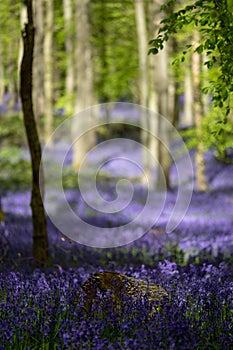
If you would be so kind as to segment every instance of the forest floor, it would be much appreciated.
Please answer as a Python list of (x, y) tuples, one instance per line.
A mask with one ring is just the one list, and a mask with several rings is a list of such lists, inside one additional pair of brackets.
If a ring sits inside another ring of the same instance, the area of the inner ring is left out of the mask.
[[(170, 233), (166, 233), (166, 225), (177, 198), (177, 190), (169, 191), (162, 211), (156, 223), (147, 233), (137, 240), (122, 247), (102, 249), (88, 247), (71, 241), (48, 222), (50, 260), (48, 269), (33, 270), (32, 247), (32, 229), (30, 211), (30, 192), (7, 193), (2, 199), (3, 210), (6, 215), (6, 222), (1, 224), (1, 248), (2, 262), (0, 266), (0, 330), (3, 334), (0, 349), (165, 349), (233, 349), (233, 343), (233, 198), (233, 165), (226, 165), (218, 162), (209, 151), (206, 155), (206, 174), (209, 190), (205, 193), (194, 192), (187, 212), (177, 227)], [(90, 274), (100, 270), (117, 271), (133, 277), (150, 281), (162, 286), (168, 292), (169, 302), (152, 318), (147, 318), (151, 306), (144, 301), (136, 307), (132, 301), (124, 300), (125, 307), (120, 315), (116, 315), (106, 300), (98, 304), (94, 303), (92, 313), (85, 318), (81, 312), (82, 300), (74, 301), (80, 287)], [(121, 215), (114, 215), (107, 218), (82, 206), (73, 210), (79, 210), (83, 219), (101, 229), (124, 223), (125, 217)], [(70, 202), (77, 201), (77, 191), (66, 192)], [(112, 189), (111, 181), (107, 190)], [(129, 316), (134, 312), (134, 317)]]

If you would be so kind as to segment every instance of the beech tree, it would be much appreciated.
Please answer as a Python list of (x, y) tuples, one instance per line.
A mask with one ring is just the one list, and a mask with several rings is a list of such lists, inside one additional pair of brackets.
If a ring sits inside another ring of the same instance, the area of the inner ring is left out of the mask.
[[(75, 50), (76, 66), (76, 76), (75, 74), (76, 82), (75, 107), (75, 112), (76, 114), (88, 108), (93, 106), (94, 102), (93, 87), (93, 63), (92, 56), (91, 35), (90, 12), (90, 0), (75, 0), (75, 6), (76, 10), (75, 14), (76, 32), (76, 46)], [(75, 169), (78, 169), (85, 155), (95, 144), (95, 130), (90, 130), (83, 138), (83, 135), (73, 144), (73, 165)], [(72, 129), (74, 142), (76, 137), (81, 135), (83, 131), (85, 131), (92, 126), (93, 114), (92, 110), (88, 111), (85, 116), (86, 117), (74, 118)]]
[[(229, 123), (232, 109), (233, 93), (232, 47), (233, 39), (233, 24), (232, 1), (228, 0), (219, 1), (215, 0), (210, 1), (200, 0), (173, 12), (161, 21), (161, 28), (156, 38), (150, 41), (151, 47), (149, 53), (155, 54), (164, 49), (164, 44), (176, 33), (184, 28), (189, 26), (194, 32), (200, 33), (197, 45), (197, 40), (193, 40), (193, 42), (185, 44), (179, 61), (182, 62), (185, 60), (187, 53), (192, 52), (193, 87), (194, 109), (194, 115), (196, 131), (196, 136), (198, 140), (196, 164), (197, 166), (197, 187), (201, 190), (206, 189), (206, 185), (204, 177), (203, 160), (203, 148), (201, 130), (202, 118), (204, 113), (200, 82), (200, 68), (201, 60), (198, 55), (202, 56), (205, 52), (204, 64), (209, 70), (218, 67), (216, 73), (207, 86), (202, 89), (202, 92), (211, 94), (213, 106), (220, 109), (220, 113), (212, 119), (215, 129), (210, 132), (216, 137), (220, 134), (225, 132), (225, 125)], [(161, 7), (165, 11), (175, 4), (177, 0), (171, 0)]]
[(53, 74), (53, 0), (44, 0), (45, 10), (46, 15), (45, 16), (44, 42), (44, 83), (44, 92), (45, 114), (45, 142), (48, 142), (53, 130), (53, 78), (52, 80)]
[[(46, 219), (40, 188), (40, 175), (41, 149), (34, 116), (32, 98), (32, 80), (33, 60), (34, 34), (35, 30), (33, 21), (32, 0), (24, 0), (27, 10), (27, 21), (22, 32), (24, 52), (21, 64), (20, 79), (20, 90), (25, 129), (30, 152), (32, 169), (32, 183), (31, 202), (33, 225), (33, 254), (36, 265), (42, 264), (46, 264), (48, 257), (48, 241), (46, 223)], [(43, 182), (42, 177), (41, 180)]]
[(74, 82), (74, 41), (72, 35), (72, 28), (73, 20), (72, 1), (70, 0), (63, 0), (64, 19), (65, 31), (65, 39), (66, 61), (66, 65), (65, 88), (65, 92), (67, 99), (66, 109), (68, 113), (72, 113), (73, 112)]
[[(171, 123), (173, 118), (169, 117), (168, 102), (168, 81), (169, 81), (167, 64), (168, 58), (168, 51), (166, 46), (153, 60), (153, 70), (150, 68), (151, 80), (150, 94), (152, 99), (149, 103), (149, 106), (159, 114), (157, 124), (152, 127), (157, 129), (157, 134), (160, 135), (163, 141), (153, 142), (153, 154), (155, 154), (161, 167), (158, 173), (156, 187), (158, 189), (164, 187), (164, 179), (167, 188), (170, 188), (170, 170), (171, 162), (169, 150), (169, 138), (167, 124), (163, 122), (163, 118), (167, 118)], [(154, 33), (158, 33), (160, 26), (160, 22), (165, 14), (160, 11), (161, 1), (155, 0), (150, 3), (151, 22), (150, 26)], [(152, 104), (152, 100), (155, 104), (153, 108)]]
[(194, 124), (193, 107), (193, 89), (192, 78), (192, 74), (191, 63), (190, 65), (188, 61), (188, 64), (186, 68), (184, 82), (184, 116), (182, 122), (183, 125), (186, 126), (190, 127), (191, 126)]
[[(193, 86), (193, 91), (194, 113), (194, 118), (196, 129), (197, 137), (198, 141), (196, 151), (196, 184), (197, 190), (206, 191), (207, 187), (205, 175), (204, 156), (204, 150), (202, 138), (201, 133), (201, 126), (202, 118), (204, 113), (201, 92), (201, 77), (200, 79), (201, 71), (201, 56), (196, 51), (192, 55), (192, 64)], [(199, 45), (200, 34), (196, 30), (194, 32), (193, 38), (196, 46)]]
[[(233, 25), (232, 0), (208, 0), (197, 0), (192, 5), (188, 5), (181, 9), (174, 12), (161, 21), (161, 27), (158, 36), (150, 41), (151, 48), (148, 53), (156, 54), (161, 50), (163, 50), (165, 42), (175, 33), (181, 30), (188, 25), (191, 29), (195, 28), (201, 32), (199, 46), (195, 46), (191, 43), (186, 44), (183, 50), (180, 61), (184, 61), (187, 53), (193, 50), (199, 54), (205, 52), (206, 56), (204, 63), (209, 69), (217, 66), (219, 69), (214, 79), (210, 81), (208, 86), (202, 92), (212, 94), (212, 99), (215, 107), (225, 108), (225, 115), (222, 122), (226, 121), (232, 107), (230, 101), (233, 91), (233, 80), (232, 59)], [(171, 0), (161, 7), (164, 11), (178, 1), (178, 0)], [(222, 128), (220, 123), (219, 128)]]
[[(139, 65), (139, 100), (140, 104), (144, 107), (148, 107), (148, 98), (149, 76), (149, 68), (147, 52), (148, 46), (148, 41), (147, 34), (148, 36), (146, 21), (146, 13), (145, 9), (144, 2), (138, 0), (134, 0), (135, 12), (136, 25), (137, 31), (138, 49)], [(150, 121), (147, 110), (143, 110), (141, 117), (141, 124), (142, 128), (141, 133), (141, 138), (142, 142), (145, 147), (143, 150), (143, 163), (145, 171), (147, 177), (151, 182), (152, 168), (151, 160), (147, 150), (150, 145), (151, 135), (145, 130), (149, 130)], [(153, 148), (152, 152), (153, 154), (155, 150)]]
[(33, 101), (35, 117), (37, 122), (39, 121), (39, 118), (43, 116), (45, 112), (44, 84), (44, 58), (43, 54), (44, 50), (43, 48), (44, 32), (44, 11), (43, 0), (33, 0), (34, 14), (34, 19), (36, 31), (35, 32), (35, 37), (33, 69)]

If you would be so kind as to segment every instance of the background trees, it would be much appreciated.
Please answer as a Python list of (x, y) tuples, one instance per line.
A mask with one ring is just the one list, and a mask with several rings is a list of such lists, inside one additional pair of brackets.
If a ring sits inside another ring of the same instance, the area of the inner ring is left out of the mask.
[(31, 157), (32, 171), (32, 182), (31, 203), (33, 223), (33, 254), (36, 264), (47, 263), (48, 255), (48, 242), (45, 213), (42, 200), (42, 196), (40, 190), (40, 181), (43, 181), (43, 175), (41, 171), (41, 178), (39, 178), (40, 172), (41, 150), (33, 109), (32, 98), (32, 74), (33, 60), (34, 38), (33, 10), (32, 5), (32, 0), (26, 0), (24, 1), (27, 11), (27, 20), (22, 34), (24, 51), (20, 71), (20, 92), (22, 103), (24, 122), (29, 148)]
[[(232, 13), (230, 9), (231, 5), (231, 1), (208, 1), (196, 1), (169, 15), (162, 21), (162, 27), (156, 39), (150, 41), (152, 46), (150, 53), (158, 54), (158, 50), (163, 50), (165, 42), (176, 33), (186, 27), (193, 29), (195, 34), (191, 43), (186, 43), (180, 56), (180, 61), (184, 61), (187, 53), (192, 51), (193, 94), (195, 126), (197, 151), (196, 165), (197, 171), (197, 189), (205, 191), (207, 187), (204, 179), (203, 143), (206, 135), (202, 126), (202, 122), (204, 116), (203, 99), (202, 92), (210, 94), (214, 107), (218, 108), (218, 115), (212, 114), (216, 118), (208, 119), (212, 125), (215, 125), (210, 134), (214, 134), (222, 146), (223, 142), (218, 136), (224, 134), (227, 138), (227, 133), (224, 125), (228, 124), (228, 130), (232, 128), (229, 123), (232, 107), (232, 92), (233, 92), (231, 63), (233, 30), (232, 29)], [(204, 52), (206, 56), (203, 63), (212, 71), (213, 67), (217, 67), (215, 74), (211, 76), (210, 83), (201, 90), (203, 78), (201, 70), (201, 63), (203, 56), (198, 57)], [(169, 7), (173, 6), (176, 1), (169, 1), (161, 9), (168, 11)], [(218, 158), (226, 159), (225, 151), (221, 152), (216, 145)]]
[[(232, 101), (233, 84), (232, 79), (232, 66), (233, 20), (231, 1), (193, 1), (191, 5), (188, 1), (170, 1), (166, 4), (158, 0), (142, 1), (136, 0), (132, 1), (56, 0), (51, 1), (39, 0), (33, 2), (35, 37), (33, 77), (33, 100), (35, 117), (41, 140), (45, 143), (56, 126), (62, 119), (99, 102), (125, 101), (139, 103), (161, 114), (179, 128), (184, 127), (188, 129), (185, 134), (188, 143), (197, 150), (197, 189), (206, 190), (204, 162), (204, 151), (210, 148), (214, 149), (218, 158), (226, 162), (231, 162), (230, 152), (233, 146)], [(20, 115), (22, 107), (19, 102), (19, 71), (22, 54), (21, 22), (25, 24), (25, 14), (23, 2), (8, 0), (1, 4), (0, 69), (0, 138), (4, 145), (13, 144), (19, 148), (25, 146)], [(141, 140), (151, 150), (162, 166), (166, 178), (167, 188), (170, 184), (170, 162), (169, 152), (157, 141), (145, 134), (141, 133)], [(92, 131), (75, 149), (74, 166), (78, 167), (82, 155), (97, 141), (96, 133)], [(145, 118), (142, 123), (149, 123), (150, 129), (163, 135), (163, 139), (169, 144), (168, 134), (162, 125), (152, 123), (152, 118)], [(114, 137), (115, 130), (104, 128), (99, 133), (106, 138)], [(150, 52), (158, 55), (147, 55), (148, 39), (153, 38)], [(150, 173), (150, 166), (145, 159), (145, 166)], [(81, 124), (74, 126), (74, 130), (80, 130)], [(105, 120), (108, 120), (111, 111), (107, 111)], [(94, 116), (90, 116), (89, 124), (91, 127)], [(157, 188), (161, 182), (158, 175)], [(139, 138), (137, 130), (134, 137)], [(126, 131), (122, 127), (121, 135)], [(170, 65), (173, 60), (177, 65)], [(208, 70), (203, 69), (203, 62)], [(207, 100), (203, 93), (207, 93)]]

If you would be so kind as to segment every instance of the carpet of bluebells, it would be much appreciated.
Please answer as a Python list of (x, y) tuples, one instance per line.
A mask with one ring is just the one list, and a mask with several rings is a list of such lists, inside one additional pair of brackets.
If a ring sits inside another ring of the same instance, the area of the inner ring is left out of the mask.
[[(169, 234), (163, 233), (167, 220), (167, 209), (173, 206), (176, 198), (175, 191), (168, 192), (165, 208), (156, 226), (140, 239), (123, 247), (105, 249), (89, 248), (70, 241), (48, 222), (49, 238), (49, 267), (34, 270), (32, 255), (32, 230), (29, 205), (30, 193), (8, 193), (2, 199), (3, 210), (6, 214), (6, 222), (1, 224), (0, 309), (0, 349), (138, 349), (233, 349), (233, 176), (233, 165), (222, 165), (209, 152), (206, 156), (206, 173), (210, 191), (203, 193), (194, 193), (187, 213), (175, 231)], [(108, 295), (94, 303), (91, 314), (84, 315), (82, 311), (83, 299), (77, 300), (77, 292), (82, 284), (93, 272), (103, 270), (114, 271), (155, 283), (163, 287), (169, 293), (169, 300), (159, 308), (158, 312), (149, 317), (152, 306), (146, 299), (133, 303), (127, 296), (123, 296), (123, 306), (117, 315), (108, 301)], [(112, 226), (118, 220), (114, 216)]]

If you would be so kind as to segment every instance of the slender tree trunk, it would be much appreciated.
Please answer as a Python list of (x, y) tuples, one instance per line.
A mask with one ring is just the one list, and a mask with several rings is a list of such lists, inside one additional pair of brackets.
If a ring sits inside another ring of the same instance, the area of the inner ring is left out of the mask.
[[(180, 109), (179, 100), (179, 72), (176, 70), (172, 72), (172, 78), (168, 79), (170, 80), (168, 91), (169, 100), (168, 105), (168, 117), (171, 123), (176, 127), (178, 126), (179, 120)], [(172, 38), (172, 41), (170, 42), (170, 46), (172, 53), (173, 54), (177, 53), (178, 49), (178, 43), (176, 39), (177, 38)], [(173, 11), (172, 8), (171, 11)]]
[(53, 130), (53, 78), (52, 80), (53, 74), (53, 59), (52, 55), (53, 49), (53, 0), (44, 0), (45, 8), (45, 14), (44, 47), (44, 92), (45, 106), (44, 110), (45, 114), (45, 142), (48, 142)]
[(73, 52), (72, 27), (73, 16), (72, 7), (72, 0), (63, 0), (64, 15), (65, 27), (65, 38), (66, 60), (66, 72), (65, 89), (65, 93), (67, 97), (66, 112), (71, 113), (72, 113), (74, 108), (73, 104), (74, 84), (74, 65)]
[(0, 222), (4, 222), (5, 220), (4, 214), (2, 209), (1, 198), (0, 196)]
[(148, 49), (147, 30), (146, 25), (145, 10), (143, 1), (139, 0), (134, 0), (135, 6), (135, 11), (137, 31), (138, 42), (139, 62), (140, 85), (139, 87), (140, 93), (140, 104), (146, 107), (147, 107), (148, 103), (148, 54), (147, 56)]
[(186, 69), (185, 73), (184, 86), (184, 114), (182, 122), (183, 125), (186, 126), (190, 127), (190, 126), (194, 125), (193, 102), (194, 104), (193, 97), (193, 93), (192, 74), (191, 67), (188, 66)]
[[(211, 97), (207, 94), (203, 94), (202, 92), (203, 113), (205, 117), (209, 112), (210, 110), (210, 102), (209, 97)], [(202, 64), (202, 86), (204, 86), (208, 84), (209, 75), (208, 73), (208, 69), (206, 65)], [(202, 63), (208, 60), (208, 58), (207, 54), (203, 52), (202, 55)]]
[(39, 140), (33, 111), (32, 94), (32, 77), (33, 59), (34, 37), (33, 12), (32, 11), (32, 0), (25, 0), (24, 2), (27, 8), (28, 19), (23, 31), (22, 34), (24, 46), (24, 51), (21, 65), (20, 80), (20, 89), (25, 128), (31, 157), (32, 171), (32, 184), (31, 203), (33, 223), (33, 251), (34, 259), (37, 265), (47, 263), (48, 255), (48, 242), (45, 213), (40, 190), (40, 183), (39, 179), (41, 155), (41, 149)]
[(36, 27), (35, 36), (34, 56), (33, 71), (33, 101), (35, 117), (38, 125), (38, 121), (44, 114), (44, 108), (45, 104), (44, 97), (44, 64), (43, 59), (44, 61), (43, 51), (44, 29), (43, 0), (33, 0), (35, 29)]
[(159, 143), (159, 147), (158, 160), (161, 168), (158, 172), (157, 184), (157, 188), (159, 189), (164, 187), (164, 179), (165, 181), (165, 185), (168, 190), (170, 187), (170, 170), (171, 162), (169, 149), (169, 144), (170, 144), (168, 132), (169, 132), (167, 123), (165, 123), (163, 118), (168, 118), (168, 87), (167, 82), (168, 84), (167, 67), (167, 53), (165, 47), (164, 50), (159, 53), (157, 59), (157, 74), (156, 74), (158, 81), (157, 89), (158, 97), (158, 103), (159, 123), (159, 136), (161, 137), (161, 141)]
[[(24, 47), (23, 39), (24, 38), (20, 37), (19, 45), (18, 60), (17, 65), (18, 63), (18, 68), (17, 66), (18, 72), (18, 87), (20, 91), (20, 76), (22, 57), (23, 59)], [(24, 29), (25, 24), (27, 21), (27, 10), (25, 6), (21, 3), (20, 12), (20, 27), (22, 32)], [(23, 119), (22, 108), (22, 106), (21, 105), (20, 108), (21, 106), (19, 114), (22, 120)]]
[[(15, 37), (13, 36), (12, 35), (8, 45), (8, 58), (7, 71), (8, 85), (7, 83), (9, 98), (7, 112), (8, 110), (8, 115), (12, 115), (14, 113), (14, 109), (16, 96), (16, 86), (15, 75), (16, 67), (14, 55), (15, 45)], [(13, 9), (12, 11), (13, 5), (12, 7), (13, 3), (12, 0), (11, 0), (9, 4), (10, 8), (10, 14), (11, 20), (9, 21), (9, 33), (14, 33), (15, 30), (14, 25), (14, 20), (12, 20), (13, 19), (15, 15)]]
[[(148, 86), (149, 82), (148, 67), (148, 54), (147, 56), (148, 48), (147, 30), (146, 23), (146, 16), (144, 2), (140, 0), (134, 0), (135, 11), (135, 15), (137, 31), (138, 44), (139, 64), (139, 98), (140, 104), (144, 107), (148, 108)], [(146, 176), (151, 184), (152, 169), (151, 158), (149, 155), (148, 149), (151, 147), (153, 142), (150, 142), (152, 138), (150, 134), (146, 130), (150, 130), (150, 121), (149, 116), (147, 110), (143, 111), (142, 109), (141, 122), (142, 129), (141, 132), (141, 136), (142, 144), (144, 145), (142, 157), (143, 157), (143, 161), (144, 171)], [(143, 177), (143, 181), (147, 178)]]
[[(99, 26), (100, 24), (99, 34), (101, 38), (101, 44), (99, 54), (100, 58), (101, 72), (102, 72), (100, 81), (99, 82), (99, 94), (101, 99), (104, 103), (108, 103), (109, 101), (109, 94), (106, 90), (105, 84), (105, 80), (107, 75), (111, 74), (111, 67), (109, 67), (107, 56), (107, 50), (108, 44), (106, 40), (108, 35), (106, 25), (107, 12), (107, 8), (108, 4), (104, 1), (102, 3), (101, 1), (100, 22)], [(106, 128), (106, 139), (111, 139), (112, 135), (112, 128), (110, 123), (111, 117), (111, 107), (107, 105), (106, 104), (105, 111), (105, 122), (110, 126)]]
[[(2, 106), (4, 105), (5, 87), (5, 77), (6, 73), (5, 64), (5, 59), (4, 55), (5, 51), (4, 45), (5, 47), (4, 33), (5, 35), (6, 30), (3, 25), (2, 32), (2, 34), (0, 40), (0, 106)], [(0, 4), (0, 12), (3, 13), (4, 9), (4, 4), (2, 1)]]
[[(168, 110), (168, 73), (167, 66), (168, 68), (167, 59), (167, 46), (165, 43), (164, 49), (158, 53), (155, 57), (155, 64), (156, 84), (155, 86), (157, 94), (156, 94), (158, 99), (157, 104), (159, 116), (159, 124), (158, 128), (159, 132), (159, 136), (161, 136), (161, 141), (158, 146), (158, 160), (160, 167), (158, 173), (156, 189), (164, 188), (164, 179), (165, 181), (165, 185), (168, 190), (170, 187), (170, 171), (171, 161), (169, 149), (169, 145), (168, 124), (164, 122), (165, 119), (169, 119)], [(154, 0), (155, 15), (154, 19), (154, 23), (156, 32), (158, 32), (162, 15), (160, 9), (162, 2)]]
[[(194, 116), (197, 136), (198, 138), (198, 143), (196, 153), (196, 184), (197, 190), (202, 191), (206, 191), (207, 187), (205, 174), (204, 153), (203, 143), (201, 139), (201, 126), (202, 122), (203, 108), (201, 90), (200, 72), (201, 70), (201, 56), (195, 51), (192, 56), (192, 67), (193, 81), (194, 103)], [(195, 30), (193, 40), (194, 38), (194, 48), (198, 46), (199, 40), (199, 33)]]
[[(156, 59), (154, 55), (149, 55), (149, 80), (148, 103), (148, 109), (157, 113), (150, 118), (150, 129), (154, 135), (158, 135), (159, 120), (158, 117), (158, 99), (156, 86), (157, 82), (156, 71)], [(153, 1), (149, 3), (149, 32), (154, 34), (156, 37), (157, 33), (157, 29), (155, 24), (156, 10), (154, 2)], [(149, 140), (149, 148), (156, 160), (158, 160), (159, 150), (159, 142), (158, 138), (150, 135)], [(157, 185), (157, 179), (154, 183), (154, 189)]]
[(175, 81), (174, 82), (174, 90), (173, 101), (173, 115), (172, 123), (176, 128), (178, 127), (180, 112), (179, 95), (179, 91), (178, 93), (179, 87), (179, 82)]
[(4, 44), (0, 43), (0, 105), (1, 107), (4, 103), (5, 86), (4, 73), (5, 68), (4, 67), (4, 58), (3, 45)]
[[(76, 46), (75, 50), (76, 70), (76, 80), (77, 84), (76, 88), (75, 109), (76, 114), (92, 106), (94, 101), (93, 86), (93, 65), (92, 58), (91, 35), (91, 31), (89, 14), (90, 8), (90, 0), (75, 0), (76, 16)], [(73, 165), (77, 170), (88, 150), (90, 150), (96, 143), (96, 139), (95, 130), (91, 130), (74, 143), (73, 150)], [(85, 131), (91, 127), (94, 116), (92, 110), (89, 111), (74, 120), (72, 131), (73, 131), (73, 139), (76, 140), (76, 137), (81, 135), (83, 131)]]

